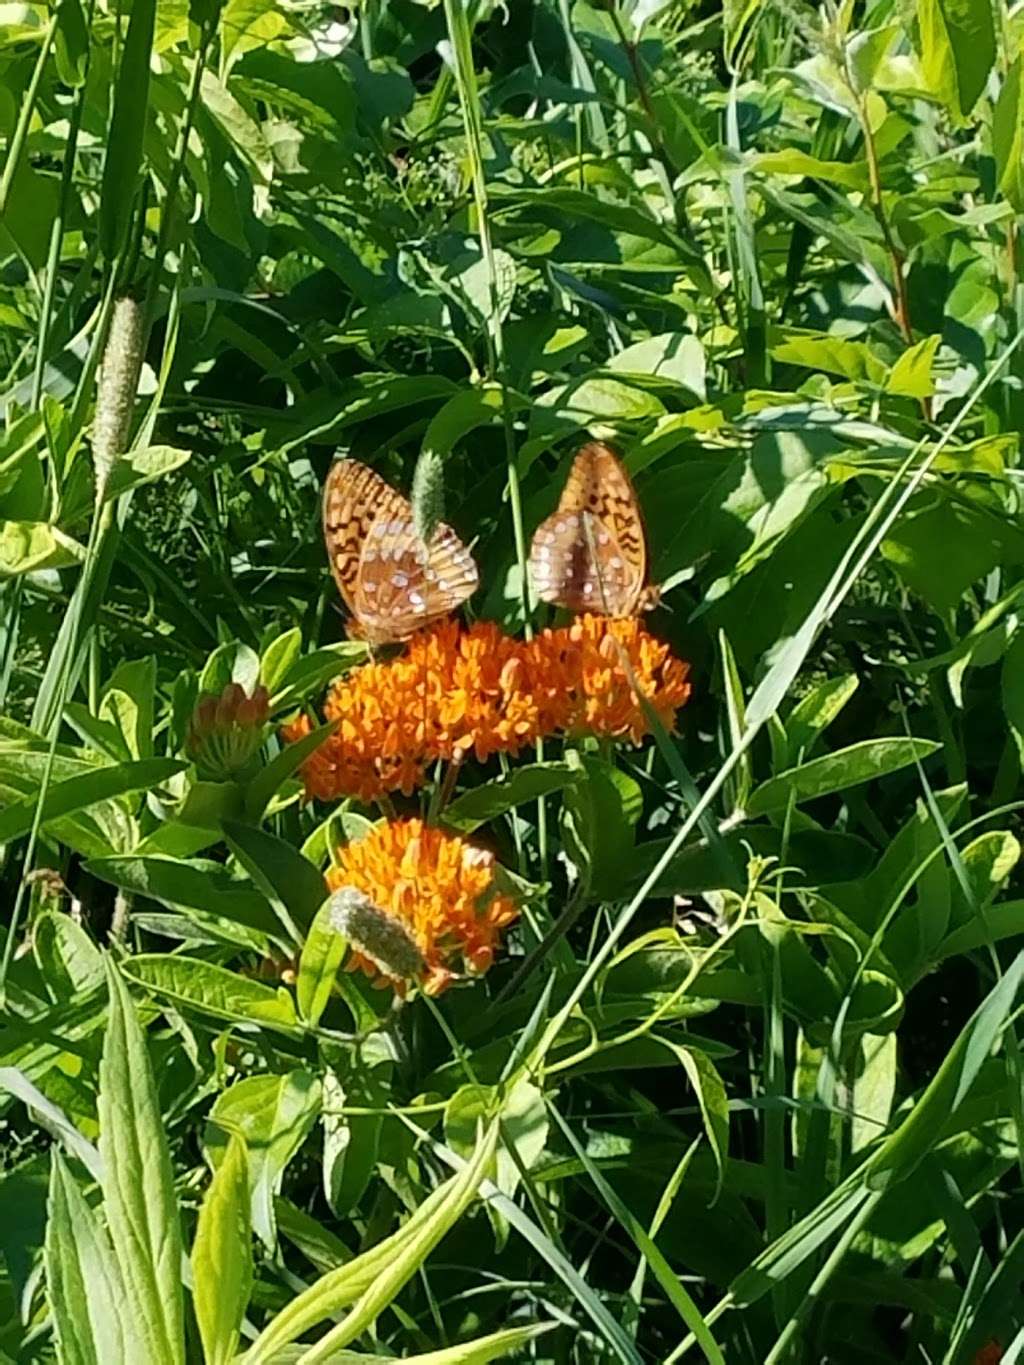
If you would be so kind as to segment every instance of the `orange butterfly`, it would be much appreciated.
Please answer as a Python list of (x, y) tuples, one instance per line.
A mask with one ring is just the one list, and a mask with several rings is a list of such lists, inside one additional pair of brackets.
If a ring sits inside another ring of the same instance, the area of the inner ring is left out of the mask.
[(629, 616), (654, 607), (660, 598), (659, 589), (647, 584), (647, 545), (639, 504), (626, 470), (613, 450), (601, 442), (590, 442), (577, 453), (555, 513), (542, 522), (533, 536), (530, 555), (530, 570), (539, 598), (575, 612), (591, 611), (614, 617)]
[(478, 587), (478, 571), (470, 553), (449, 525), (439, 522), (428, 545), (417, 532), (411, 503), (370, 468), (356, 460), (344, 459), (333, 464), (326, 481), (323, 502), (324, 535), (331, 569), (342, 597), (353, 617), (348, 632), (375, 644), (396, 643), (450, 614)]

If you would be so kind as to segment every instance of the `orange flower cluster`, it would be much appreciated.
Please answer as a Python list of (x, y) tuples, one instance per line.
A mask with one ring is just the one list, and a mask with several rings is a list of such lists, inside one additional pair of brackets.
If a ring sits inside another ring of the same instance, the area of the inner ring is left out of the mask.
[(492, 853), (416, 819), (378, 823), (363, 837), (342, 847), (326, 880), (338, 899), (350, 897), (349, 915), (338, 925), (348, 931), (350, 950), (348, 970), (361, 970), (381, 986), (390, 985), (402, 996), (413, 972), (426, 994), (443, 992), (458, 972), (481, 974), (491, 966), (501, 931), (519, 915), (514, 899), (497, 889), (497, 863)]
[[(351, 795), (367, 801), (396, 789), (408, 794), (423, 781), (428, 763), (458, 759), (472, 751), (480, 762), (498, 751), (514, 755), (543, 736), (584, 733), (639, 742), (650, 728), (637, 688), (670, 730), (677, 710), (690, 697), (689, 665), (673, 656), (668, 646), (649, 634), (638, 621), (583, 614), (564, 627), (546, 630), (528, 642), (509, 637), (490, 621), (463, 630), (452, 620), (415, 634), (402, 658), (360, 667), (335, 684), (324, 705), (326, 719), (339, 721), (338, 730), (309, 759), (302, 769), (308, 794), (326, 800)], [(305, 716), (284, 730), (286, 739), (297, 740), (312, 730)]]

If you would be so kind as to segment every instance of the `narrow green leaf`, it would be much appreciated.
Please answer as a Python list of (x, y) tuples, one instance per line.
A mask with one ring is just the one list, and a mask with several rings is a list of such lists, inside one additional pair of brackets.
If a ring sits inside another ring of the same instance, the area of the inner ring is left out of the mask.
[(301, 941), (296, 929), (304, 933), (310, 926), (327, 893), (324, 879), (320, 871), (289, 843), (263, 830), (226, 819), (223, 826), (228, 845), (296, 941)]
[(860, 742), (789, 770), (763, 783), (751, 794), (747, 809), (749, 815), (757, 815), (785, 808), (792, 797), (797, 803), (849, 788), (894, 772), (936, 752), (941, 745), (933, 741), (913, 738), (892, 737)]
[(200, 1209), (191, 1259), (194, 1305), (207, 1365), (230, 1365), (237, 1348), (240, 1329), (252, 1288), (253, 1276), (247, 1155), (244, 1140), (232, 1135), (223, 1160), (215, 1172)]
[(51, 1150), (51, 1166), (44, 1257), (48, 1298), (60, 1365), (102, 1365), (130, 1359), (129, 1343), (138, 1349), (141, 1343), (133, 1340), (132, 1326), (125, 1333), (121, 1315), (129, 1302), (107, 1232), (74, 1181), (56, 1145)]
[(328, 900), (321, 907), (311, 925), (300, 958), (296, 990), (299, 1012), (304, 1021), (311, 1026), (316, 1026), (330, 998), (331, 990), (345, 952), (345, 940), (330, 921), (331, 906)]
[(465, 792), (448, 806), (443, 813), (444, 824), (467, 833), (512, 809), (564, 788), (579, 779), (579, 772), (568, 763), (553, 762), (529, 764), (514, 769), (509, 773)]
[(299, 768), (337, 729), (339, 722), (333, 721), (315, 729), (301, 739), (285, 745), (248, 785), (245, 798), (246, 816), (253, 821), (259, 820), (273, 797), (281, 787)]
[(284, 988), (275, 989), (260, 982), (243, 977), (225, 968), (180, 954), (139, 954), (127, 960), (123, 968), (124, 974), (145, 988), (207, 1013), (234, 1022), (246, 1021), (263, 1024), (291, 1032), (299, 1026), (291, 996)]
[[(171, 759), (145, 759), (102, 768), (50, 785), (43, 803), (43, 823), (89, 807), (99, 802), (134, 792), (152, 790), (186, 768), (186, 763)], [(0, 843), (4, 843), (28, 833), (32, 826), (38, 797), (32, 796), (8, 805), (0, 814)]]
[(151, 54), (156, 12), (156, 0), (136, 0), (131, 9), (115, 88), (112, 117), (107, 138), (100, 197), (99, 224), (100, 249), (108, 263), (116, 258), (125, 242), (140, 179), (144, 138), (147, 122)]
[(106, 958), (110, 1006), (101, 1064), (98, 1108), (100, 1127), (99, 1151), (104, 1164), (103, 1191), (109, 1229), (136, 1330), (145, 1347), (144, 1359), (165, 1365), (185, 1365), (181, 1267), (183, 1253), (179, 1217), (166, 1134), (144, 1036), (119, 970)]

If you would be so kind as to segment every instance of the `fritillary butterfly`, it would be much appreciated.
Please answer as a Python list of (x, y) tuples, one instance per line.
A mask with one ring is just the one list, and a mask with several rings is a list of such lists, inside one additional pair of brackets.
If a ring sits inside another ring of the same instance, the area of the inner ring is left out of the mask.
[(530, 555), (530, 570), (539, 598), (576, 612), (590, 611), (614, 617), (629, 616), (657, 605), (659, 590), (647, 584), (647, 555), (646, 540), (639, 504), (626, 470), (613, 450), (601, 442), (590, 442), (577, 453), (555, 513), (542, 522), (533, 536)]
[(349, 458), (333, 464), (325, 484), (323, 504), (324, 535), (332, 573), (352, 617), (348, 632), (376, 644), (396, 643), (450, 614), (476, 590), (479, 574), (470, 553), (450, 526), (440, 522), (428, 543), (417, 533), (411, 503), (367, 465)]

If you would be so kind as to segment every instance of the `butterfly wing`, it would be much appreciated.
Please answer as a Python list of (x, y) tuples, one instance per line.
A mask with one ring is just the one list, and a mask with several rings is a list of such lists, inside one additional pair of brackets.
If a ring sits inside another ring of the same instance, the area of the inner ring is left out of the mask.
[(380, 517), (370, 529), (361, 557), (354, 604), (355, 613), (368, 638), (378, 642), (398, 641), (450, 614), (477, 589), (478, 573), (472, 556), (449, 525), (439, 524), (427, 546), (416, 531), (411, 507), (406, 503), (405, 516)]
[(477, 588), (477, 569), (469, 552), (449, 525), (439, 523), (427, 547), (416, 531), (411, 504), (378, 474), (357, 460), (340, 460), (331, 468), (324, 491), (324, 532), (332, 573), (359, 632), (373, 643), (402, 641), (418, 629), (449, 614)]
[(575, 458), (556, 512), (538, 527), (531, 546), (530, 568), (539, 597), (573, 611), (594, 611), (615, 617), (635, 614), (645, 593), (647, 565), (646, 541), (638, 502), (625, 470), (615, 453), (607, 446), (597, 442), (584, 446)]

